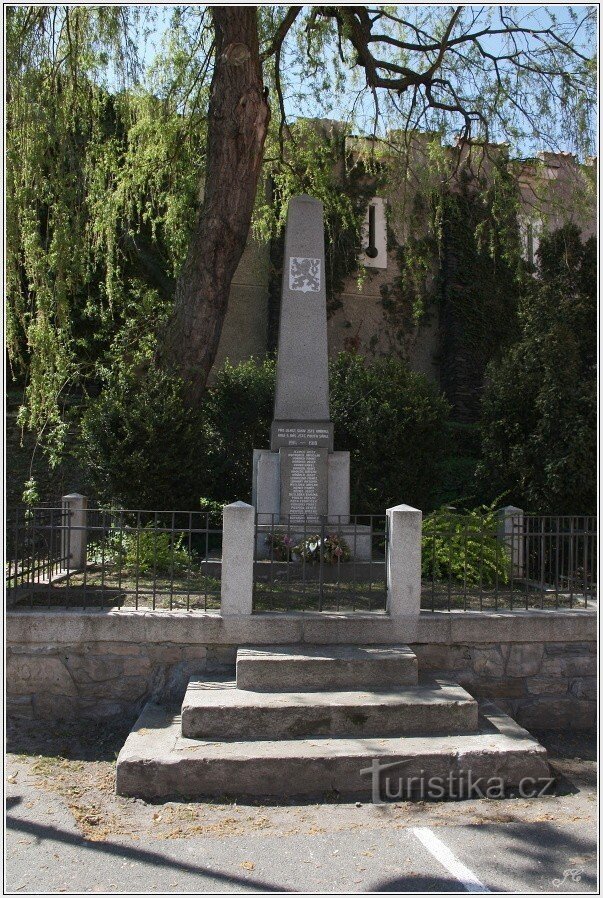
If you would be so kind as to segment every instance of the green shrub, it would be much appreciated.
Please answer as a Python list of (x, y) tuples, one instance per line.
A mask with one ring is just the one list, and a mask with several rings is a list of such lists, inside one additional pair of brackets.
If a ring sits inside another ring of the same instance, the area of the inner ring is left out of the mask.
[[(253, 448), (268, 447), (274, 400), (275, 362), (271, 358), (224, 365), (205, 394), (199, 411), (188, 409), (182, 382), (150, 364), (146, 370), (116, 368), (108, 375), (101, 395), (88, 406), (81, 423), (78, 453), (91, 488), (101, 500), (132, 508), (197, 510), (200, 506), (211, 513), (212, 521), (221, 521), (221, 505), (237, 500), (251, 501)], [(446, 403), (424, 376), (410, 372), (406, 364), (398, 359), (379, 359), (367, 365), (361, 356), (342, 354), (330, 364), (331, 413), (335, 426), (336, 448), (351, 451), (351, 509), (356, 513), (379, 512), (402, 501), (426, 509), (431, 507), (437, 490), (437, 473), (445, 442)]]
[(464, 423), (449, 420), (445, 426), (445, 453), (438, 466), (434, 499), (434, 505), (438, 508), (445, 505), (463, 503), (474, 503), (483, 499), (482, 494), (478, 492), (475, 476), (481, 455), (481, 431), (478, 424)]
[(202, 497), (199, 501), (199, 506), (202, 513), (207, 514), (207, 518), (210, 528), (222, 527), (223, 507), (226, 502), (216, 501)]
[(202, 432), (197, 436), (202, 440), (204, 454), (202, 495), (212, 500), (231, 502), (238, 500), (251, 501), (253, 449), (269, 446), (274, 399), (275, 363), (272, 358), (261, 360), (250, 359), (233, 366), (228, 360), (217, 373), (213, 382), (205, 394), (200, 411)]
[(593, 238), (582, 245), (577, 227), (568, 226), (541, 240), (539, 274), (522, 296), (519, 312), (521, 336), (499, 363), (489, 367), (489, 381), (483, 400), (483, 460), (477, 473), (484, 491), (493, 495), (507, 491), (513, 503), (537, 513), (582, 514), (595, 512), (597, 489), (596, 441), (597, 429), (596, 336), (596, 245)]
[(437, 488), (437, 471), (445, 450), (445, 427), (448, 405), (435, 388), (424, 376), (410, 371), (406, 362), (395, 358), (378, 358), (368, 366), (359, 355), (340, 354), (330, 366), (331, 413), (335, 426), (335, 448), (351, 451), (351, 510), (356, 513), (379, 513), (387, 507), (404, 502), (425, 510), (432, 508)]
[(442, 508), (424, 517), (422, 533), (422, 577), (439, 581), (451, 580), (473, 586), (481, 584), (486, 587), (506, 584), (509, 580), (509, 560), (507, 551), (497, 538), (497, 518), (493, 507), (483, 506), (460, 514), (452, 508)]
[(185, 544), (185, 535), (181, 534), (176, 538), (174, 534), (159, 531), (151, 524), (134, 532), (129, 532), (118, 529), (113, 530), (91, 554), (91, 561), (96, 562), (107, 561), (125, 570), (135, 570), (141, 575), (151, 572), (162, 574), (181, 573), (188, 569), (193, 560), (194, 553), (189, 552)]
[(114, 502), (126, 508), (197, 510), (199, 495), (203, 493), (204, 455), (200, 438), (201, 418), (186, 406), (181, 381), (151, 365), (144, 373), (112, 371), (99, 397), (91, 402), (81, 420), (78, 453), (90, 489), (104, 503)]
[[(330, 362), (331, 415), (335, 426), (336, 448), (351, 451), (351, 508), (356, 513), (380, 511), (389, 505), (404, 501), (422, 508), (432, 507), (437, 487), (437, 470), (445, 445), (445, 422), (448, 406), (424, 376), (410, 372), (406, 363), (397, 359), (379, 359), (369, 364), (361, 356), (342, 354)], [(205, 395), (200, 413), (202, 424), (201, 440), (204, 454), (202, 495), (213, 501), (251, 500), (252, 449), (268, 447), (274, 400), (275, 362), (269, 358), (259, 361), (254, 359), (235, 365), (226, 362)]]

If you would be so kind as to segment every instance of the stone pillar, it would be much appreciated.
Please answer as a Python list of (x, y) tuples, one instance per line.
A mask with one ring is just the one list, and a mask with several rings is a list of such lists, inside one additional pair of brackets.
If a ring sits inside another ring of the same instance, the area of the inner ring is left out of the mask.
[(253, 506), (239, 501), (223, 507), (222, 567), (221, 576), (221, 616), (248, 615), (252, 613), (255, 524), (255, 510)]
[(387, 554), (387, 611), (391, 617), (419, 616), (421, 593), (421, 550), (422, 512), (408, 505), (402, 504), (387, 510), (388, 535)]
[(61, 552), (64, 563), (70, 571), (82, 570), (86, 566), (87, 556), (87, 512), (88, 500), (86, 496), (76, 493), (63, 496), (61, 502), (63, 513)]
[(329, 422), (328, 354), (323, 206), (321, 200), (305, 195), (290, 198), (286, 225), (276, 379), (274, 422)]
[(279, 453), (268, 450), (261, 450), (253, 449), (252, 505), (257, 509), (258, 523), (269, 525), (273, 523), (278, 523), (280, 511), (280, 458)]
[(318, 199), (302, 195), (289, 199), (286, 225), (276, 374), (274, 416), (271, 429), (270, 454), (254, 449), (252, 503), (258, 512), (258, 524), (282, 521), (285, 526), (290, 522), (318, 524), (326, 514), (336, 522), (346, 523), (349, 519), (349, 453), (334, 453), (333, 425), (329, 416), (329, 386), (323, 206)]
[(509, 557), (511, 576), (516, 579), (523, 578), (525, 574), (524, 561), (524, 510), (514, 506), (507, 506), (497, 511), (498, 523), (497, 536), (499, 541), (506, 549)]

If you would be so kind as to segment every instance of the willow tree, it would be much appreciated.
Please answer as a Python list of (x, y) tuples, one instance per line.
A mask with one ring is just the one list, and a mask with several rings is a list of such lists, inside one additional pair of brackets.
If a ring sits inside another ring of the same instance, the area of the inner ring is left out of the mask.
[[(190, 403), (197, 403), (216, 355), (233, 276), (249, 234), (258, 188), (267, 169), (293, 164), (296, 140), (287, 120), (287, 113), (349, 115), (351, 122), (368, 121), (376, 134), (386, 126), (400, 131), (429, 130), (482, 145), (504, 140), (523, 147), (589, 151), (593, 142), (595, 11), (590, 7), (414, 6), (177, 7), (164, 31), (162, 49), (149, 70), (138, 57), (144, 40), (154, 42), (159, 12), (153, 7), (14, 7), (7, 10), (9, 328), (9, 346), (28, 355), (31, 424), (60, 423), (55, 399), (84, 363), (74, 352), (72, 295), (89, 293), (79, 303), (101, 303), (104, 316), (116, 315), (116, 293), (126, 256), (152, 266), (147, 248), (160, 238), (166, 262), (156, 288), (168, 301), (157, 360), (183, 378)], [(101, 267), (97, 291), (90, 291), (93, 272)]]

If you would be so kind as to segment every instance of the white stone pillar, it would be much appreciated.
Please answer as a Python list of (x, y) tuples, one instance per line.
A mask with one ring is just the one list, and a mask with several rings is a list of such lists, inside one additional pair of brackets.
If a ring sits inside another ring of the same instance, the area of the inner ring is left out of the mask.
[(223, 507), (222, 567), (221, 578), (221, 612), (222, 616), (247, 615), (252, 614), (254, 549), (255, 533), (255, 510), (253, 506), (239, 501)]
[(507, 506), (498, 510), (498, 529), (497, 533), (498, 539), (507, 550), (513, 579), (520, 579), (524, 577), (524, 510), (514, 506)]
[(71, 571), (81, 570), (86, 567), (87, 557), (87, 514), (88, 498), (78, 493), (63, 495), (61, 503), (63, 512), (61, 554), (65, 565)]
[(421, 588), (421, 550), (422, 512), (408, 505), (403, 504), (387, 509), (388, 534), (387, 555), (387, 610), (391, 617), (418, 616), (420, 610)]

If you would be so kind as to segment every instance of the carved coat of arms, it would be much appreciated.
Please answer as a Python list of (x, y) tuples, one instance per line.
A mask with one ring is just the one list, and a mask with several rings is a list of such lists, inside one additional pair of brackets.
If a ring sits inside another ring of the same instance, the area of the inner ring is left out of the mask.
[(290, 257), (289, 274), (289, 290), (296, 292), (319, 292), (321, 285), (321, 260), (316, 258)]

